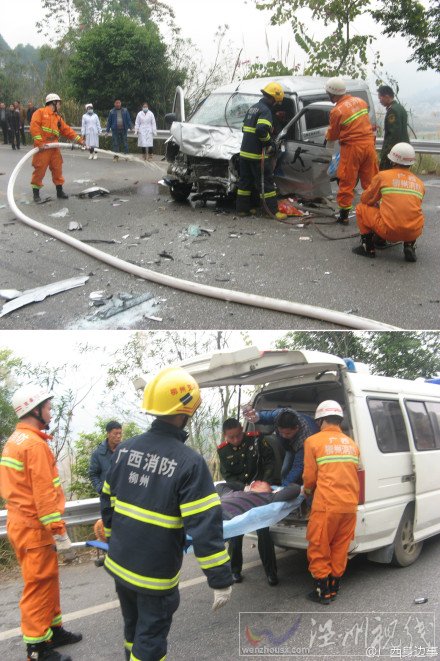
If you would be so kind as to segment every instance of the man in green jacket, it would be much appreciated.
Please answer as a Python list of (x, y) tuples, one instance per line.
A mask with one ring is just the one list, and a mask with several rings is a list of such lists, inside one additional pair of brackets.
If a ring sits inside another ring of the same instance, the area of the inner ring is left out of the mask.
[(387, 85), (381, 85), (378, 89), (378, 97), (381, 104), (386, 108), (386, 112), (384, 124), (384, 136), (383, 145), (380, 154), (380, 160), (379, 169), (382, 170), (390, 169), (393, 165), (387, 157), (394, 145), (401, 142), (409, 143), (407, 123), (407, 113), (403, 106), (395, 100), (393, 89)]

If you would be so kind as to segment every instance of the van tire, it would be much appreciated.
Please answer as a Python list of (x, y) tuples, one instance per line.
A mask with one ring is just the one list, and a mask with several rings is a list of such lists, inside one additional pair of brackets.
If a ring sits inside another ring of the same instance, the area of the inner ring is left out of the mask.
[(171, 197), (178, 202), (183, 202), (187, 200), (191, 192), (192, 188), (191, 184), (178, 183), (171, 185), (170, 190)]
[(410, 506), (404, 512), (397, 531), (394, 543), (394, 551), (391, 564), (400, 567), (406, 567), (414, 563), (418, 558), (422, 550), (423, 542), (414, 542), (413, 535), (414, 512), (414, 508)]

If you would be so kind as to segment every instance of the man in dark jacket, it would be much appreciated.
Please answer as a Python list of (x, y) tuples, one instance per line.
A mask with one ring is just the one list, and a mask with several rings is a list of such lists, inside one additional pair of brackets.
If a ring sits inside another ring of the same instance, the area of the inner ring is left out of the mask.
[(395, 165), (388, 159), (388, 155), (394, 145), (403, 142), (409, 143), (409, 139), (407, 121), (407, 113), (404, 107), (396, 101), (393, 89), (387, 85), (381, 85), (378, 89), (378, 97), (380, 102), (386, 109), (386, 113), (384, 123), (384, 136), (382, 148), (380, 154), (380, 170), (391, 169)]
[(318, 427), (314, 420), (309, 416), (297, 413), (294, 409), (280, 407), (275, 409), (257, 411), (252, 408), (244, 408), (244, 416), (249, 422), (275, 426), (276, 437), (285, 453), (281, 474), (283, 487), (291, 483), (302, 484), (302, 476), (304, 465), (304, 441), (311, 435), (317, 433)]
[(101, 494), (104, 482), (112, 460), (113, 454), (118, 446), (122, 439), (122, 425), (116, 421), (110, 421), (106, 426), (107, 437), (93, 452), (91, 458), (89, 469), (89, 476), (94, 488), (99, 495)]
[[(282, 103), (284, 96), (284, 91), (279, 83), (271, 82), (261, 90), (263, 97), (247, 111), (242, 128), (243, 136), (240, 153), (240, 178), (238, 183), (236, 208), (239, 216), (247, 216), (256, 211), (250, 208), (255, 200), (255, 192), (259, 194), (263, 208), (263, 214), (276, 216), (280, 221), (288, 216), (278, 211), (271, 158), (275, 151), (275, 144), (272, 137), (273, 131), (273, 107)], [(264, 192), (261, 184), (263, 166)]]
[[(112, 150), (115, 152), (121, 152), (128, 153), (127, 131), (132, 128), (132, 122), (127, 108), (123, 108), (120, 99), (116, 99), (114, 103), (114, 108), (110, 111), (107, 122), (106, 129), (107, 136), (111, 130), (112, 136)], [(114, 160), (118, 160), (118, 156), (114, 156)]]
[(17, 149), (18, 151), (20, 148), (20, 115), (18, 110), (14, 106), (14, 104), (10, 104), (9, 109), (6, 116), (7, 120), (9, 139), (11, 145), (13, 150)]
[[(227, 482), (241, 485), (242, 489), (255, 480), (261, 480), (271, 483), (275, 482), (275, 455), (268, 441), (259, 434), (245, 434), (239, 421), (234, 418), (229, 418), (223, 422), (223, 430), (224, 442), (217, 447), (217, 451), (220, 463), (220, 472), (223, 478)], [(278, 583), (276, 558), (273, 542), (267, 527), (256, 531), (258, 536), (258, 549), (269, 585), (274, 586)], [(231, 539), (229, 543), (229, 551), (234, 582), (239, 584), (243, 579), (242, 574), (243, 556), (242, 551), (243, 535)]]
[(0, 126), (3, 133), (3, 138), (5, 146), (9, 142), (8, 135), (7, 111), (6, 106), (4, 102), (0, 102)]
[(115, 453), (102, 491), (101, 508), (106, 535), (110, 538), (105, 567), (114, 578), (124, 620), (126, 659), (156, 661), (166, 657), (167, 639), (173, 616), (179, 605), (178, 587), (185, 543), (186, 533), (191, 536), (196, 558), (214, 593), (213, 610), (217, 610), (230, 599), (232, 580), (229, 558), (224, 545), (221, 506), (207, 465), (202, 456), (184, 444), (188, 435), (184, 428), (201, 403), (200, 390), (194, 378), (182, 368), (166, 368), (145, 386), (142, 408), (156, 418), (147, 432), (124, 442)]

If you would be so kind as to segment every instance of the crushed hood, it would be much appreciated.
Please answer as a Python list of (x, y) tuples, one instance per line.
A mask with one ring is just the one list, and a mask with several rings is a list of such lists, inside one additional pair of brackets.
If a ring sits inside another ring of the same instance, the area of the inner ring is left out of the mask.
[(233, 155), (239, 153), (242, 139), (242, 132), (236, 129), (231, 129), (224, 127), (217, 127), (179, 122), (173, 122), (170, 130), (172, 138), (179, 145), (181, 152), (189, 156), (204, 157), (214, 159), (230, 160)]

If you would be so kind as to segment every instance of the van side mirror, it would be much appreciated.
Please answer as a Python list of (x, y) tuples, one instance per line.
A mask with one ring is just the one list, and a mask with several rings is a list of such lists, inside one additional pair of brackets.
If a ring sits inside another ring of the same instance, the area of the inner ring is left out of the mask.
[(170, 128), (173, 122), (177, 121), (177, 118), (176, 113), (167, 113), (165, 116), (165, 123), (168, 129)]

